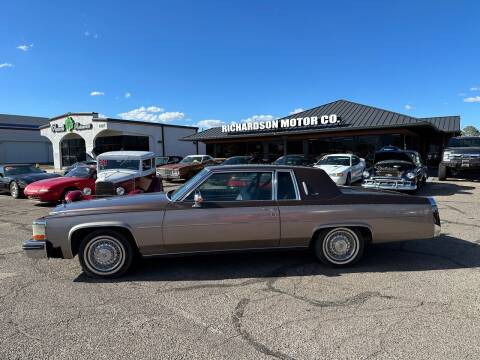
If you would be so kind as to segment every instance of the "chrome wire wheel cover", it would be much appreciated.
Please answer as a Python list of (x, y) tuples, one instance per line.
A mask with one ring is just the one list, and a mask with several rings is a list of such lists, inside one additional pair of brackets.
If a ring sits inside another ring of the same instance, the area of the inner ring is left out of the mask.
[(18, 195), (18, 185), (14, 182), (13, 181), (10, 187), (10, 190), (12, 197), (16, 198)]
[(92, 239), (87, 245), (84, 250), (85, 265), (94, 273), (100, 275), (108, 275), (113, 274), (119, 270), (124, 265), (126, 258), (125, 253), (125, 249), (121, 242), (115, 238), (107, 235), (102, 235)]
[(337, 228), (330, 231), (325, 237), (323, 243), (323, 252), (325, 257), (332, 263), (340, 265), (348, 263), (355, 259), (360, 249), (360, 242), (358, 237), (355, 232), (347, 228)]

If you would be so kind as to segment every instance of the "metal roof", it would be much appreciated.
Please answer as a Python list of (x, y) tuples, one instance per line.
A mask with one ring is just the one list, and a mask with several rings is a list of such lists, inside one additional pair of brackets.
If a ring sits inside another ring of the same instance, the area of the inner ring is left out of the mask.
[(223, 133), (221, 127), (212, 128), (183, 138), (183, 140), (191, 141), (200, 140), (229, 139), (268, 136), (272, 136), (315, 133), (324, 132), (332, 132), (352, 130), (392, 128), (405, 127), (424, 126), (431, 127), (439, 131), (450, 132), (460, 132), (460, 117), (456, 116), (436, 117), (423, 119), (353, 102), (345, 100), (339, 100), (278, 119), (300, 118), (316, 116), (319, 118), (324, 115), (336, 114), (340, 120), (340, 124), (328, 125), (321, 125), (291, 129), (283, 129), (228, 133)]

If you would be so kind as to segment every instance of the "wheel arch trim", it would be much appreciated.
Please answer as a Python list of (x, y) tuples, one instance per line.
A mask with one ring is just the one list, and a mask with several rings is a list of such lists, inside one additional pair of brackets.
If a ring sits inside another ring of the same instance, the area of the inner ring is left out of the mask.
[(347, 228), (362, 228), (366, 229), (370, 232), (372, 239), (369, 240), (373, 241), (374, 236), (374, 232), (372, 227), (370, 224), (362, 222), (331, 222), (333, 223), (328, 223), (324, 224), (314, 227), (311, 236), (310, 245), (312, 244), (315, 239), (317, 233), (325, 229), (340, 228), (342, 227)]

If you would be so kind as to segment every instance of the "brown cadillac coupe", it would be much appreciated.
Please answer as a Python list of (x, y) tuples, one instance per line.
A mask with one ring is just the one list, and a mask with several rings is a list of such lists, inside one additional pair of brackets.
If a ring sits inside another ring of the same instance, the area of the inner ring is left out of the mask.
[(161, 175), (163, 179), (170, 180), (174, 180), (183, 179), (187, 180), (191, 178), (203, 169), (205, 166), (214, 165), (216, 164), (215, 160), (209, 155), (189, 155), (182, 159), (180, 162), (172, 164), (167, 164), (157, 167), (157, 175)]
[(85, 273), (93, 277), (118, 277), (128, 270), (136, 256), (157, 256), (177, 254), (280, 248), (311, 248), (322, 262), (335, 266), (349, 266), (361, 259), (366, 244), (431, 238), (440, 235), (440, 219), (434, 199), (389, 192), (337, 186), (323, 170), (305, 167), (261, 165), (209, 166), (175, 191), (104, 199), (61, 205), (54, 209), (49, 216), (35, 220), (33, 224), (33, 239), (24, 242), (23, 248), (29, 257), (54, 257), (70, 259), (77, 255)]

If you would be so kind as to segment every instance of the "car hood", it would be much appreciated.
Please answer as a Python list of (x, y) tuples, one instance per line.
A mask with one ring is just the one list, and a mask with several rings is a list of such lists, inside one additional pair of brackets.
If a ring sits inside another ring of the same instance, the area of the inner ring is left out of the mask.
[(59, 177), (61, 175), (49, 173), (32, 173), (30, 174), (26, 174), (14, 176), (16, 180), (20, 180), (25, 182), (28, 184), (41, 180), (46, 179), (50, 179)]
[(130, 180), (134, 179), (138, 173), (138, 171), (125, 169), (115, 169), (111, 170), (104, 170), (97, 173), (97, 178), (96, 182), (102, 181), (106, 181), (115, 183), (119, 183)]
[(184, 163), (181, 164), (179, 163), (175, 164), (169, 164), (161, 166), (159, 167), (162, 169), (178, 169), (188, 167), (194, 165), (201, 164), (199, 163), (188, 163), (190, 164)]
[(387, 160), (385, 161), (381, 161), (375, 164), (374, 166), (375, 170), (384, 169), (389, 169), (401, 172), (404, 172), (412, 169), (415, 168), (415, 164), (414, 164), (410, 162), (399, 160)]
[(158, 193), (153, 193), (122, 196), (90, 200), (86, 200), (58, 206), (50, 213), (50, 216), (64, 216), (87, 215), (126, 212), (149, 211), (162, 211), (170, 202), (165, 193), (160, 192)]
[(54, 177), (56, 178), (52, 178), (40, 180), (30, 184), (28, 187), (29, 189), (46, 188), (51, 188), (57, 186), (62, 186), (70, 184), (85, 179), (74, 177)]
[(323, 170), (328, 174), (335, 173), (346, 171), (350, 168), (349, 166), (341, 165), (327, 165), (323, 164), (325, 165), (316, 165), (313, 167), (318, 168), (319, 168)]

